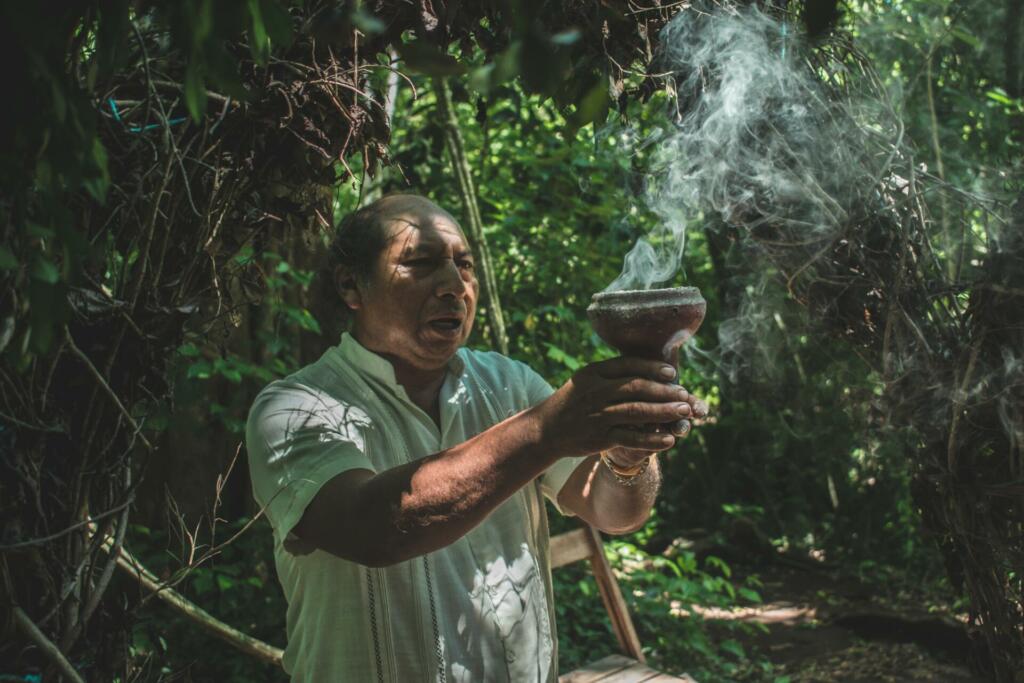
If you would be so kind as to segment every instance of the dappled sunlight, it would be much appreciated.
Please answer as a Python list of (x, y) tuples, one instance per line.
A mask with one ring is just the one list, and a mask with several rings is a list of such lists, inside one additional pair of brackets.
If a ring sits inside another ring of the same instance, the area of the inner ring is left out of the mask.
[(670, 604), (670, 612), (673, 616), (685, 618), (697, 615), (706, 620), (736, 621), (766, 624), (779, 624), (792, 626), (815, 623), (818, 615), (817, 607), (809, 605), (784, 602), (770, 603), (754, 606), (737, 606), (727, 607), (692, 605), (684, 605), (681, 601), (673, 600)]

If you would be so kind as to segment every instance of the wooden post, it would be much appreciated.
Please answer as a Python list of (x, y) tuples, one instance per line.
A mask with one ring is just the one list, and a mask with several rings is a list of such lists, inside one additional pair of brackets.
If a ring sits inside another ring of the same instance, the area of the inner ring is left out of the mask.
[(646, 661), (632, 620), (616, 579), (605, 555), (603, 543), (598, 531), (592, 527), (586, 526), (587, 537), (591, 547), (591, 564), (601, 597), (603, 601), (621, 650), (626, 654), (641, 663)]

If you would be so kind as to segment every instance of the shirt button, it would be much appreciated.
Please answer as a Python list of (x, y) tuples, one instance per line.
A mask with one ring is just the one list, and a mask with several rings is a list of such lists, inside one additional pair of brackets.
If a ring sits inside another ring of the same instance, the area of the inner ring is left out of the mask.
[(506, 658), (509, 663), (513, 662), (516, 660), (516, 656), (514, 652), (509, 650), (506, 654)]

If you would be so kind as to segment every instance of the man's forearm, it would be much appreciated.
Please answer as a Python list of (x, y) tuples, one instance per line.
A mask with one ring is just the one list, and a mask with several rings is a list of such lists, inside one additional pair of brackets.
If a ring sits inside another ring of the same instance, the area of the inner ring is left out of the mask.
[(621, 483), (602, 461), (599, 455), (587, 457), (574, 471), (560, 493), (560, 503), (574, 512), (591, 525), (607, 533), (618, 534), (635, 531), (646, 521), (655, 502), (661, 480), (660, 469), (657, 457), (653, 455), (647, 469), (628, 485)]
[(541, 444), (539, 423), (532, 411), (525, 411), (502, 422), (457, 446), (372, 476), (360, 485), (354, 508), (361, 511), (357, 523), (337, 531), (349, 534), (365, 554), (360, 560), (368, 564), (389, 565), (448, 546), (473, 528), (516, 491), (542, 473), (559, 459), (556, 454), (546, 452)]

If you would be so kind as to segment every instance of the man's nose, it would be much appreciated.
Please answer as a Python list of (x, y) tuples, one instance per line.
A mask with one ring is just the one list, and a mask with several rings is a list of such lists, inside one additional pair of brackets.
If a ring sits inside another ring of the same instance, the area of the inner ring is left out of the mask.
[(455, 261), (451, 259), (447, 259), (443, 268), (439, 269), (437, 291), (437, 296), (453, 295), (460, 299), (465, 296), (468, 291), (468, 284), (464, 278), (462, 273)]

